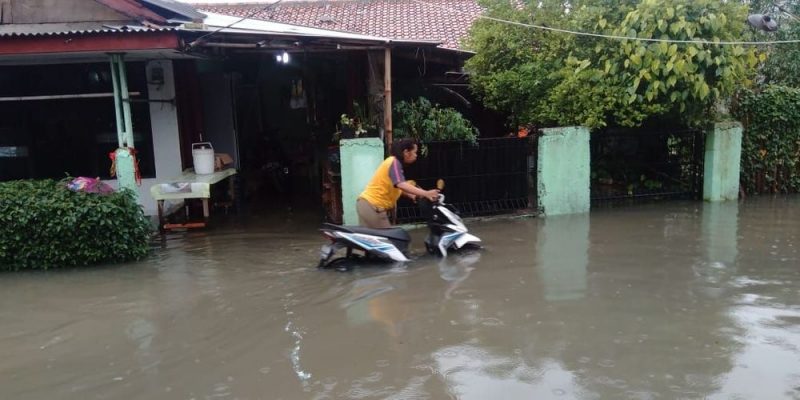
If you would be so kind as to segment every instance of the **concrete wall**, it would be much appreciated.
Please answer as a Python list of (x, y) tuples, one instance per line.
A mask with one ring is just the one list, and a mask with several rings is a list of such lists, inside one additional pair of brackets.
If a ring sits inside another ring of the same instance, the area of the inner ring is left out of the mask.
[(345, 225), (358, 225), (358, 218), (356, 210), (356, 200), (365, 187), (384, 158), (384, 144), (379, 138), (365, 138), (363, 139), (345, 139), (340, 141), (340, 148), (343, 218)]
[(705, 146), (704, 176), (703, 197), (705, 201), (721, 201), (738, 199), (740, 180), (741, 150), (742, 144), (742, 125), (738, 122), (733, 121), (715, 124), (712, 132), (707, 134)]
[[(155, 215), (157, 211), (155, 202), (150, 193), (150, 187), (158, 182), (180, 175), (181, 171), (181, 157), (179, 145), (179, 138), (177, 110), (173, 104), (167, 103), (150, 103), (150, 113), (154, 150), (156, 177), (152, 179), (143, 179), (142, 184), (138, 189), (139, 201), (147, 215)], [(159, 85), (148, 84), (148, 91), (149, 99), (161, 99), (168, 100), (175, 98), (174, 74), (171, 60), (154, 60), (147, 64), (147, 76), (150, 77), (150, 70), (155, 67), (163, 67), (164, 75), (164, 85)], [(117, 180), (107, 181), (113, 187), (117, 188)]]
[(546, 216), (582, 213), (588, 212), (590, 208), (590, 137), (588, 128), (582, 127), (561, 127), (545, 129), (538, 142), (538, 199), (540, 211)]

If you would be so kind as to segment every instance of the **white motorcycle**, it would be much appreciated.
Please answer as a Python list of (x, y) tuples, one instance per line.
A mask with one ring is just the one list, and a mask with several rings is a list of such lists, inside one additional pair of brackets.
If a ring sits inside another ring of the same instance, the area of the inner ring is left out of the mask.
[[(403, 228), (373, 229), (356, 226), (344, 226), (326, 223), (321, 228), (321, 233), (329, 239), (330, 243), (322, 246), (318, 268), (329, 268), (344, 260), (361, 258), (401, 262), (411, 261), (407, 256), (411, 237)], [(446, 257), (450, 250), (479, 246), (481, 241), (478, 237), (471, 235), (453, 206), (445, 203), (445, 196), (441, 193), (437, 201), (431, 202), (426, 199), (418, 199), (418, 204), (427, 223), (429, 233), (424, 242), (427, 251), (431, 254), (436, 254)], [(346, 249), (346, 256), (337, 258), (333, 256), (341, 249)], [(444, 188), (444, 181), (440, 180), (436, 184), (440, 191)]]

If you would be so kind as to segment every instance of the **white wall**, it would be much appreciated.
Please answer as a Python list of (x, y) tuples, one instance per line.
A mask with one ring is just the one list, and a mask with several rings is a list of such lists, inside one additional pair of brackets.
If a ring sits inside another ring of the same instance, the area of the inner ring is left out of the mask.
[[(157, 215), (157, 210), (155, 201), (150, 194), (150, 188), (153, 184), (181, 175), (181, 165), (180, 142), (178, 125), (177, 110), (175, 104), (155, 102), (150, 104), (150, 112), (155, 162), (156, 179), (142, 179), (142, 185), (138, 188), (139, 196), (139, 201), (147, 215)], [(151, 70), (156, 67), (164, 68), (164, 85), (148, 84), (149, 100), (170, 100), (175, 98), (174, 73), (171, 60), (154, 60), (147, 63), (147, 77), (151, 77)], [(106, 182), (116, 189), (118, 183), (115, 179)]]

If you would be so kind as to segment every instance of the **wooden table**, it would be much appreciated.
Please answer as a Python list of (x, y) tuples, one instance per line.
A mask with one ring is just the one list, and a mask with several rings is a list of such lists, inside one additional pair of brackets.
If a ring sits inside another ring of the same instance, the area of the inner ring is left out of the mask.
[[(233, 176), (237, 174), (236, 168), (228, 168), (209, 174), (196, 174), (193, 169), (187, 169), (179, 176), (166, 181), (157, 183), (150, 187), (151, 196), (157, 201), (158, 216), (160, 229), (189, 228), (205, 227), (208, 221), (209, 215), (209, 200), (211, 196), (211, 186), (228, 178), (229, 184), (229, 194), (232, 201), (235, 195), (234, 186), (234, 180)], [(188, 199), (201, 199), (203, 206), (203, 216), (204, 218), (202, 222), (189, 222), (182, 224), (165, 224), (164, 201), (169, 200), (186, 200)], [(188, 183), (192, 190), (185, 192), (163, 192), (162, 183)]]

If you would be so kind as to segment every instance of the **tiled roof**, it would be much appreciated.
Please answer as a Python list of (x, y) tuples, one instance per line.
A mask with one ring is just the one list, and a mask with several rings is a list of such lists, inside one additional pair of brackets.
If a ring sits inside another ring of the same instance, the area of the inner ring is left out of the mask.
[(198, 9), (242, 17), (246, 16), (280, 22), (377, 36), (400, 40), (435, 41), (441, 42), (443, 47), (453, 49), (462, 49), (461, 42), (473, 22), (482, 11), (476, 0), (314, 0), (310, 1), (289, 1), (270, 7), (263, 3), (215, 5), (207, 4), (195, 4)]
[[(319, 28), (255, 19), (243, 18), (206, 11), (205, 25), (201, 30), (209, 32), (260, 34), (265, 35), (299, 37), (322, 38), (363, 43), (383, 44), (391, 39), (355, 33), (321, 29)], [(193, 31), (192, 27), (183, 27), (183, 31)]]

